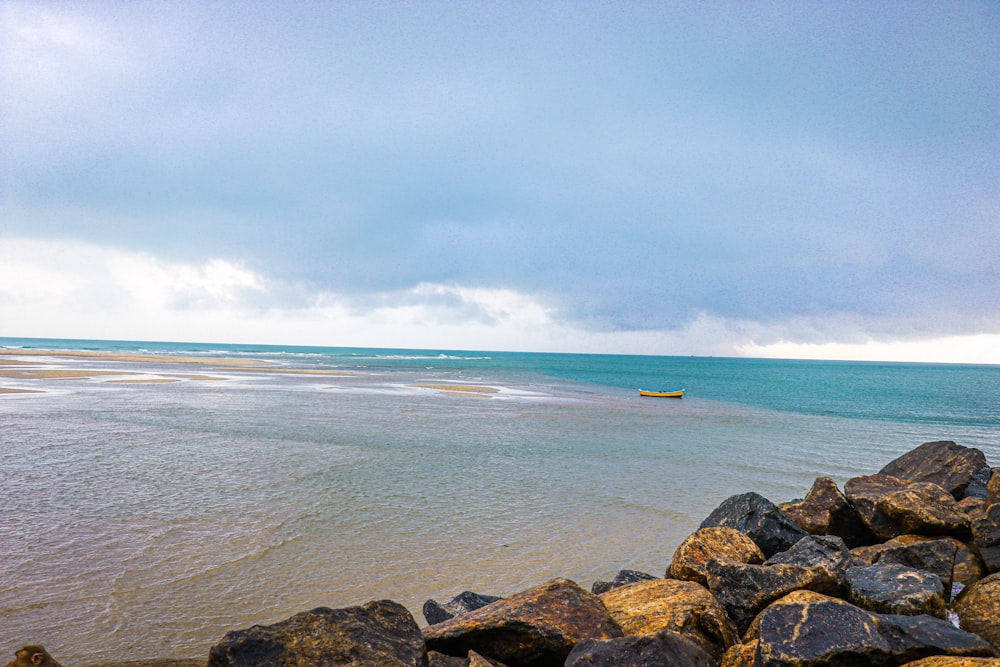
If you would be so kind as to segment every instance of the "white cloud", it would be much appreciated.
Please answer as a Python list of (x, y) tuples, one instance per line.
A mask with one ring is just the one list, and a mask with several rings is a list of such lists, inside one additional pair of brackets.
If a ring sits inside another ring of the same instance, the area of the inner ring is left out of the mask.
[[(366, 298), (327, 291), (303, 295), (303, 286), (282, 284), (229, 258), (213, 258), (197, 264), (167, 261), (149, 254), (84, 243), (4, 237), (0, 245), (0, 336), (154, 340), (419, 348), (774, 357), (987, 363), (1000, 363), (1000, 335), (994, 334), (903, 341), (857, 340), (865, 321), (840, 317), (839, 328), (856, 342), (812, 343), (817, 329), (832, 328), (833, 323), (795, 321), (765, 324), (721, 318), (705, 313), (674, 331), (591, 332), (560, 321), (542, 297), (504, 288), (474, 287), (425, 282), (408, 289)], [(278, 300), (289, 294), (305, 306), (292, 307)]]

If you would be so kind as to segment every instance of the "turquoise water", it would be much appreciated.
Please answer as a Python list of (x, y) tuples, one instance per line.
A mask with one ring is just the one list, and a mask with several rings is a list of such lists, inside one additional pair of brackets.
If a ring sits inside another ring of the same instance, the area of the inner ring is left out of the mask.
[[(753, 489), (777, 502), (802, 496), (819, 474), (843, 480), (876, 471), (893, 458), (927, 440), (949, 439), (982, 449), (994, 466), (1000, 462), (1000, 367), (617, 356), (0, 339), (7, 349), (61, 349), (264, 360), (267, 370), (105, 359), (23, 356), (37, 368), (144, 373), (137, 376), (98, 375), (87, 379), (0, 377), (0, 387), (42, 391), (0, 395), (0, 508), (0, 646), (41, 641), (65, 664), (159, 656), (200, 657), (229, 630), (277, 620), (318, 605), (345, 606), (377, 598), (397, 599), (419, 616), (420, 603), (467, 590), (503, 595), (560, 575), (587, 587), (625, 567), (662, 575), (677, 544), (726, 496)], [(641, 399), (636, 388), (687, 388), (684, 400)], [(343, 371), (343, 376), (274, 372), (281, 369)], [(445, 384), (467, 385), (483, 391), (445, 392), (430, 387)], [(117, 383), (121, 378), (178, 380), (170, 383)]]

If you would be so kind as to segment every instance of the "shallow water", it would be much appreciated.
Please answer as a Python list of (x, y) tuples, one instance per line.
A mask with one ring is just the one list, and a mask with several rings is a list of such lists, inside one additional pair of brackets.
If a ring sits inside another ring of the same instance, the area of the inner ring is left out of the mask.
[[(229, 630), (275, 621), (316, 606), (342, 607), (385, 597), (406, 604), (420, 622), (423, 600), (447, 598), (466, 589), (503, 596), (559, 575), (588, 587), (626, 567), (662, 575), (676, 546), (724, 497), (753, 489), (776, 502), (802, 496), (820, 474), (839, 481), (876, 471), (893, 458), (927, 440), (949, 439), (982, 449), (994, 465), (1000, 463), (1000, 421), (978, 393), (963, 412), (960, 386), (945, 406), (930, 410), (911, 397), (911, 419), (894, 414), (927, 367), (869, 367), (873, 378), (843, 368), (733, 360), (673, 360), (673, 367), (689, 367), (683, 401), (643, 399), (625, 383), (649, 384), (643, 359), (574, 355), (503, 355), (244, 350), (233, 347), (198, 352), (228, 356), (240, 352), (299, 367), (348, 369), (351, 375), (318, 376), (142, 364), (150, 374), (187, 372), (226, 377), (221, 381), (183, 381), (167, 384), (118, 384), (98, 379), (14, 381), (48, 393), (1, 395), (0, 646), (40, 642), (65, 664), (152, 657), (202, 657)], [(858, 386), (880, 386), (889, 397), (879, 410), (837, 395), (835, 415), (809, 407), (851, 375)], [(719, 394), (745, 392), (792, 374), (796, 400), (757, 405), (725, 400)], [(998, 399), (1000, 367), (941, 367), (948, 373), (978, 377), (976, 391)], [(137, 365), (106, 361), (38, 358), (59, 367), (135, 370)], [(443, 392), (412, 385), (451, 382), (499, 388), (497, 393)]]

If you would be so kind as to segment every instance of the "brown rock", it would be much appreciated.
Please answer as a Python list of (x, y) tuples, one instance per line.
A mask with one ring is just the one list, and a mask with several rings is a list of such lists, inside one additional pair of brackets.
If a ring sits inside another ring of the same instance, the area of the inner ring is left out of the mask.
[(769, 500), (754, 492), (750, 492), (731, 496), (725, 500), (700, 524), (699, 528), (722, 526), (734, 528), (745, 534), (757, 544), (766, 558), (789, 548), (807, 533), (792, 522)]
[(972, 522), (973, 543), (978, 550), (987, 571), (992, 572), (1000, 571), (1000, 503), (991, 504), (984, 514)]
[(904, 534), (969, 536), (970, 532), (969, 516), (962, 511), (956, 500), (941, 487), (932, 483), (915, 482), (902, 489), (888, 493), (876, 502), (876, 511), (884, 514), (892, 525), (891, 533), (880, 537), (888, 538)]
[(601, 595), (601, 599), (611, 616), (618, 624), (626, 636), (640, 636), (656, 634), (665, 630), (675, 631), (693, 641), (718, 661), (724, 651), (736, 641), (736, 636), (723, 608), (705, 587), (695, 582), (666, 579), (658, 579), (633, 584), (618, 588)]
[(854, 509), (832, 479), (828, 477), (820, 477), (815, 480), (807, 495), (802, 501), (790, 503), (779, 503), (778, 507), (790, 520), (808, 533), (815, 535), (835, 535), (841, 537), (850, 548), (870, 543), (875, 540)]
[(754, 667), (759, 641), (753, 640), (749, 642), (733, 645), (725, 653), (721, 662), (720, 667)]
[(428, 667), (468, 667), (468, 657), (449, 656), (433, 651), (428, 651)]
[(707, 586), (707, 562), (714, 558), (725, 558), (745, 563), (762, 563), (764, 559), (763, 554), (755, 542), (743, 533), (733, 528), (716, 526), (699, 529), (690, 535), (676, 550), (665, 575), (670, 578), (697, 582)]
[(901, 667), (1000, 667), (1000, 658), (978, 658), (951, 656), (932, 656), (915, 661), (906, 663)]
[(889, 520), (877, 507), (877, 502), (890, 493), (906, 488), (911, 482), (899, 478), (886, 475), (871, 475), (852, 478), (844, 484), (844, 494), (855, 508), (859, 517), (866, 526), (875, 536), (884, 541), (899, 534)]
[(986, 506), (994, 504), (1000, 503), (1000, 468), (995, 467), (991, 469), (991, 475), (986, 487), (985, 502)]
[(943, 488), (956, 499), (964, 498), (964, 491), (978, 471), (986, 465), (985, 455), (978, 449), (965, 447), (950, 441), (938, 441), (925, 443), (889, 463), (879, 473), (917, 482), (931, 482)]
[(584, 638), (609, 639), (622, 636), (622, 632), (598, 597), (566, 579), (557, 578), (489, 605), (424, 629), (423, 634), (428, 649), (451, 655), (465, 655), (471, 650), (489, 658), (498, 660), (511, 667), (545, 667), (562, 664), (575, 644)]
[(309, 667), (320, 664), (349, 665), (359, 667), (422, 667), (427, 664), (426, 652), (419, 628), (411, 615), (403, 606), (390, 600), (370, 602), (362, 606), (339, 609), (319, 608), (298, 614), (271, 626), (257, 626), (227, 633), (222, 642), (212, 647), (209, 652), (208, 667)]
[(958, 504), (961, 511), (968, 515), (972, 519), (982, 515), (988, 505), (984, 499), (970, 497), (966, 497), (959, 501)]
[(839, 587), (836, 580), (824, 567), (808, 567), (787, 564), (755, 565), (723, 560), (711, 560), (708, 565), (709, 589), (723, 607), (738, 633), (742, 634), (756, 615), (769, 604), (795, 590), (807, 589), (823, 592), (835, 593)]
[(959, 617), (962, 628), (975, 633), (990, 642), (996, 649), (1000, 650), (1000, 572), (988, 576), (965, 589), (958, 597), (953, 605), (953, 609)]
[(879, 560), (881, 553), (896, 547), (902, 547), (919, 543), (940, 540), (947, 540), (956, 546), (955, 561), (951, 577), (952, 582), (960, 583), (964, 586), (970, 585), (987, 574), (981, 559), (976, 551), (971, 548), (967, 543), (952, 537), (943, 537), (939, 538), (914, 535), (901, 535), (881, 544), (851, 549), (851, 555), (868, 564), (873, 564)]

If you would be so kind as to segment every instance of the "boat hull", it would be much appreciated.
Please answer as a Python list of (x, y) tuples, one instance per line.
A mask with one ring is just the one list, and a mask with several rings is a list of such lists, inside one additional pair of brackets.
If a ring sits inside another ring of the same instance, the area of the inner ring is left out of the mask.
[(683, 398), (685, 391), (684, 389), (668, 391), (654, 391), (639, 389), (640, 396), (648, 397), (669, 398)]

